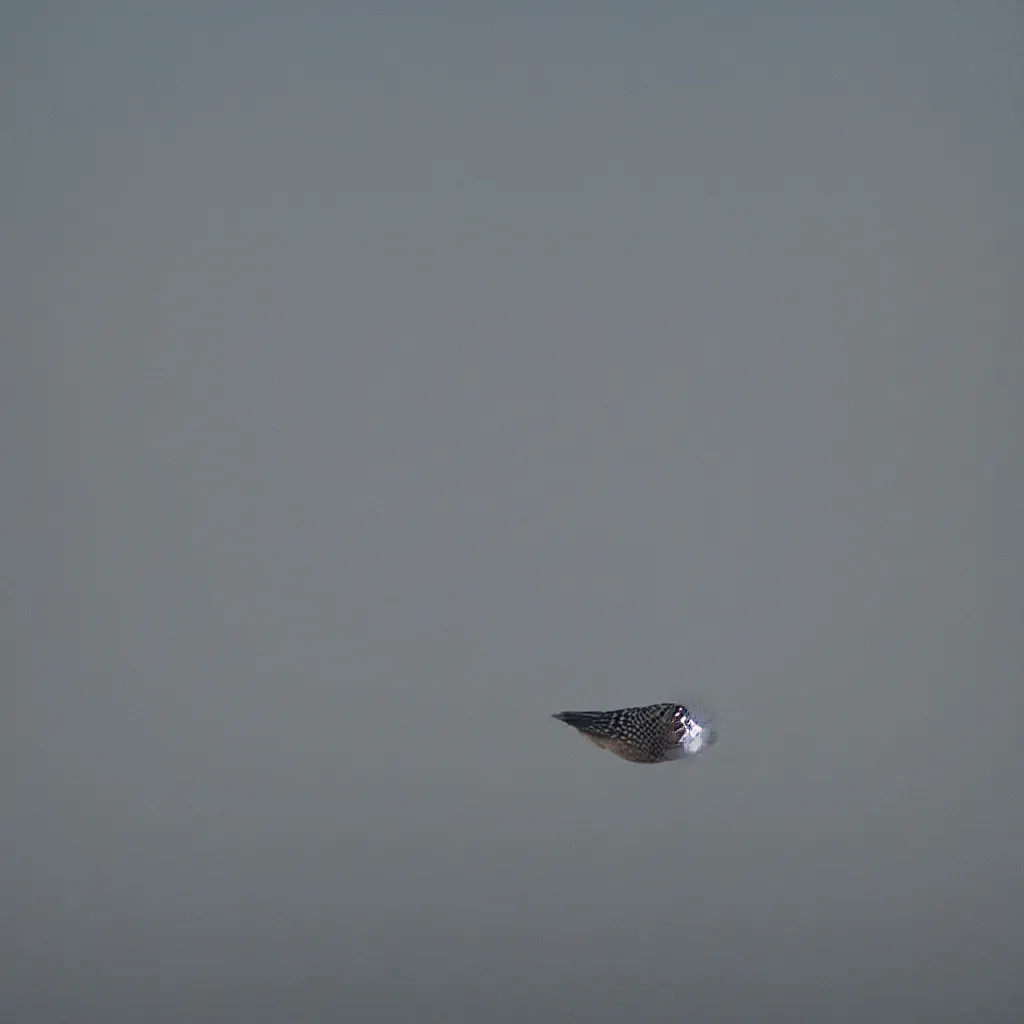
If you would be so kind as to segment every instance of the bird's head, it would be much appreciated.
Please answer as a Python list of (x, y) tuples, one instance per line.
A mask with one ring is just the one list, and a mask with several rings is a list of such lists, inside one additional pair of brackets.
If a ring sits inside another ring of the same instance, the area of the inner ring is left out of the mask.
[(702, 752), (717, 742), (719, 734), (713, 727), (710, 717), (703, 714), (698, 716), (682, 705), (678, 705), (673, 716), (673, 726), (680, 758), (693, 756)]

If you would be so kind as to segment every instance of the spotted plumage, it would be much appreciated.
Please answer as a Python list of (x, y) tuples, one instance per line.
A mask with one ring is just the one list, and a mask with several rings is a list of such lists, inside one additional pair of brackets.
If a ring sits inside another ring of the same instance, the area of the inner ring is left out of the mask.
[(578, 730), (585, 737), (597, 745), (628, 761), (639, 763), (657, 763), (696, 755), (717, 741), (717, 735), (710, 726), (697, 720), (684, 705), (673, 703), (660, 703), (651, 705), (596, 712), (560, 712), (553, 716)]

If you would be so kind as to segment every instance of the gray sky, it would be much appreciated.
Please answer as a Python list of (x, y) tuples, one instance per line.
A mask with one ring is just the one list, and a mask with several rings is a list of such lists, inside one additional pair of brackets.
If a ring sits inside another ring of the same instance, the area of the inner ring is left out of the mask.
[[(590, 3), (452, 4), (116, 4), (5, 4), (0, 35), (2, 387), (6, 595), (0, 772), (4, 827), (0, 1013), (5, 1021), (498, 1022), (641, 1019), (1014, 1021), (1024, 1010), (1023, 590), (1024, 306), (1024, 15), (1014, 2), (819, 5)], [(722, 740), (705, 758), (653, 767), (629, 765), (587, 744), (549, 714), (677, 699), (716, 711)]]

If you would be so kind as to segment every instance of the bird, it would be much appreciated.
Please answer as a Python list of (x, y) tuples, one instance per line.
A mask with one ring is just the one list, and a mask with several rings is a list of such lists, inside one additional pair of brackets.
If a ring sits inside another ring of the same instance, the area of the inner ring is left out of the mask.
[(565, 711), (553, 714), (555, 718), (578, 730), (585, 738), (625, 760), (636, 763), (659, 763), (690, 757), (703, 752), (717, 741), (717, 733), (709, 724), (699, 721), (684, 705), (676, 703), (658, 703), (603, 711)]

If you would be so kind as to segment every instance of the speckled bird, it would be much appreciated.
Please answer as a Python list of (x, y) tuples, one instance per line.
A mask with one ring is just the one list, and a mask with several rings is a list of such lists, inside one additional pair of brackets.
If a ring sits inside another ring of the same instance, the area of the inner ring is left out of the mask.
[(708, 724), (698, 721), (683, 704), (660, 703), (651, 705), (596, 712), (563, 711), (552, 716), (575, 728), (590, 741), (626, 760), (637, 763), (657, 763), (694, 756), (716, 742), (717, 734)]

